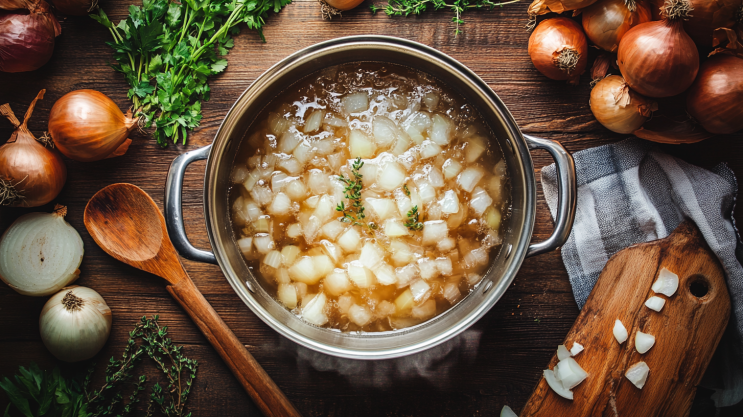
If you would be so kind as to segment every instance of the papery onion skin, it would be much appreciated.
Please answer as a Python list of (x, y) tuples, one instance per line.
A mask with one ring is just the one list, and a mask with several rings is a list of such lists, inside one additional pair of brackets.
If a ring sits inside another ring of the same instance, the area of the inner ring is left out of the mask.
[(596, 2), (598, 0), (534, 0), (532, 4), (529, 7), (528, 12), (530, 16), (542, 15), (550, 12), (559, 13), (566, 11), (576, 10), (584, 8)]
[(688, 0), (693, 8), (692, 16), (684, 22), (684, 27), (688, 35), (694, 40), (696, 44), (702, 47), (711, 47), (712, 43), (714, 30), (721, 27), (732, 28), (740, 17), (739, 13), (740, 9), (743, 4), (743, 0)]
[[(40, 315), (39, 324), (41, 338), (45, 346), (57, 359), (67, 362), (76, 362), (89, 359), (96, 355), (102, 348), (108, 339), (112, 325), (112, 313), (105, 301), (97, 292), (89, 288), (80, 286), (70, 286), (63, 289), (49, 299), (44, 306)], [(70, 302), (70, 293), (74, 298), (74, 302)]]
[[(650, 97), (668, 97), (678, 95), (689, 88), (696, 77), (699, 67), (699, 57), (697, 48), (693, 41), (684, 31), (681, 17), (674, 20), (667, 19), (639, 24), (628, 31), (620, 42), (618, 53), (618, 65), (621, 73), (631, 88), (640, 94)], [(674, 0), (668, 0), (667, 5)]]
[(743, 59), (730, 55), (718, 54), (708, 59), (701, 65), (699, 73), (687, 96), (687, 109), (690, 115), (700, 123), (704, 129), (711, 133), (718, 134), (730, 134), (743, 129)]
[(630, 134), (641, 127), (657, 107), (656, 103), (632, 91), (619, 75), (611, 75), (598, 82), (591, 91), (590, 102), (590, 108), (597, 120), (608, 129), (620, 134)]
[(30, 105), (22, 124), (17, 121), (8, 104), (0, 106), (0, 112), (11, 120), (16, 129), (9, 140), (0, 147), (0, 205), (27, 207), (36, 207), (49, 203), (59, 194), (65, 183), (67, 173), (64, 161), (56, 150), (46, 148), (37, 141), (27, 127), (27, 122), (33, 111), (36, 101), (43, 97), (45, 90), (42, 90)]
[(51, 0), (52, 3), (57, 11), (65, 15), (76, 16), (83, 16), (88, 15), (91, 11), (97, 7), (98, 0)]
[(64, 155), (73, 160), (84, 162), (96, 161), (113, 156), (119, 156), (121, 152), (115, 152), (127, 141), (129, 133), (137, 126), (137, 119), (131, 117), (131, 113), (124, 115), (115, 103), (105, 95), (95, 90), (78, 90), (66, 94), (55, 103), (50, 113), (48, 128), (56, 146)]
[(364, 0), (325, 0), (326, 3), (337, 10), (344, 11), (350, 10), (356, 7), (361, 4)]
[(582, 25), (588, 39), (600, 48), (610, 52), (617, 52), (620, 40), (629, 29), (639, 24), (651, 21), (651, 10), (643, 0), (634, 4), (635, 11), (630, 11), (624, 0), (602, 0), (582, 10)]
[(43, 0), (5, 0), (0, 2), (0, 71), (9, 73), (32, 71), (37, 69), (47, 63), (53, 54), (55, 39), (61, 32), (61, 27), (55, 16), (51, 12), (50, 6)]
[(545, 20), (539, 24), (530, 37), (528, 47), (529, 54), (536, 68), (547, 77), (556, 80), (570, 80), (572, 84), (577, 84), (579, 77), (585, 70), (587, 62), (588, 46), (586, 38), (581, 28), (574, 20), (563, 17), (558, 17)]

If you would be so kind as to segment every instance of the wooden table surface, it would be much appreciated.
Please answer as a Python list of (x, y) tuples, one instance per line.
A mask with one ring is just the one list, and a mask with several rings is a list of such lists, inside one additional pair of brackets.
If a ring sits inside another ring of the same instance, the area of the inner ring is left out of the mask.
[[(235, 41), (226, 72), (211, 80), (212, 99), (204, 105), (202, 126), (190, 135), (187, 146), (172, 146), (161, 150), (150, 137), (137, 136), (125, 157), (85, 164), (67, 160), (68, 182), (56, 201), (69, 207), (68, 221), (81, 233), (86, 248), (77, 284), (92, 287), (106, 299), (115, 316), (110, 340), (96, 359), (100, 364), (121, 353), (129, 331), (141, 316), (159, 314), (175, 342), (186, 346), (185, 354), (201, 363), (188, 405), (194, 416), (259, 415), (258, 410), (180, 307), (168, 296), (162, 280), (115, 261), (95, 245), (83, 226), (83, 210), (88, 199), (99, 189), (112, 183), (127, 182), (141, 186), (162, 207), (166, 172), (175, 156), (210, 143), (227, 110), (242, 91), (269, 66), (299, 49), (327, 39), (356, 34), (380, 34), (398, 36), (427, 44), (461, 61), (484, 79), (508, 106), (524, 132), (560, 141), (571, 152), (617, 141), (625, 137), (607, 131), (593, 119), (588, 106), (589, 80), (586, 73), (577, 87), (546, 79), (533, 68), (526, 50), (529, 33), (525, 30), (527, 1), (491, 11), (466, 13), (462, 34), (455, 38), (449, 12), (427, 13), (421, 17), (397, 18), (371, 14), (367, 3), (333, 21), (323, 21), (315, 0), (298, 0), (267, 20), (265, 43), (245, 28)], [(505, 403), (520, 411), (547, 363), (579, 314), (559, 251), (527, 259), (508, 292), (484, 318), (460, 336), (432, 350), (404, 359), (373, 362), (354, 362), (316, 354), (283, 338), (253, 315), (234, 293), (217, 266), (184, 261), (186, 269), (210, 303), (305, 416), (496, 416)], [(29, 128), (39, 136), (46, 128), (49, 111), (55, 101), (69, 91), (87, 88), (103, 91), (125, 109), (128, 105), (123, 77), (108, 67), (111, 57), (108, 31), (88, 18), (65, 18), (52, 60), (41, 69), (30, 73), (0, 74), (0, 103), (9, 102), (19, 116), (40, 89), (47, 89), (46, 97), (38, 104)], [(33, 298), (20, 295), (0, 284), (0, 375), (9, 376), (32, 360), (49, 369), (57, 363), (40, 341), (37, 318), (47, 297)], [(663, 150), (706, 168), (725, 161), (743, 179), (743, 135), (717, 137), (696, 145), (663, 146)], [(184, 213), (188, 235), (198, 247), (208, 247), (201, 200), (205, 162), (195, 163), (185, 176)], [(553, 225), (539, 187), (534, 240), (548, 237)], [(124, 19), (129, 1), (100, 1), (112, 20)], [(692, 415), (707, 415), (710, 391), (700, 390)], [(0, 209), (1, 231), (28, 209)], [(537, 171), (551, 161), (544, 151), (532, 152)], [(0, 120), (0, 144), (10, 136), (11, 125)], [(741, 415), (741, 406), (723, 410), (723, 415)], [(8, 399), (0, 394), (0, 410), (4, 410)], [(735, 218), (741, 224), (743, 211), (738, 207)], [(36, 210), (50, 210), (51, 205)]]

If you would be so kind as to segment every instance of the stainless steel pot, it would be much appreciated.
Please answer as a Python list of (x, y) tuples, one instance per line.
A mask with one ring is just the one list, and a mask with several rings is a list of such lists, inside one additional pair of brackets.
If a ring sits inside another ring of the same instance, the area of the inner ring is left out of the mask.
[[(525, 257), (557, 249), (568, 237), (574, 218), (576, 191), (574, 163), (571, 156), (559, 143), (522, 134), (509, 111), (493, 91), (474, 73), (456, 60), (436, 50), (412, 41), (384, 36), (354, 36), (323, 42), (294, 53), (267, 70), (242, 94), (227, 114), (211, 145), (185, 153), (174, 160), (167, 177), (165, 200), (165, 215), (170, 236), (176, 248), (183, 257), (197, 261), (219, 264), (227, 279), (239, 296), (256, 315), (282, 335), (303, 346), (326, 354), (353, 359), (381, 359), (399, 357), (428, 349), (461, 333), (490, 310), (511, 284)], [(425, 71), (455, 90), (477, 108), (494, 133), (505, 156), (511, 183), (512, 209), (502, 249), (492, 262), (485, 276), (475, 289), (457, 305), (440, 315), (415, 327), (389, 332), (357, 334), (316, 327), (299, 319), (273, 299), (262, 287), (247, 266), (236, 245), (230, 220), (228, 200), (229, 178), (238, 145), (258, 114), (280, 93), (293, 83), (325, 67), (359, 61), (389, 62)], [(546, 241), (530, 245), (536, 211), (536, 187), (533, 163), (528, 149), (543, 149), (548, 151), (556, 161), (559, 186), (559, 201), (554, 232)], [(181, 207), (181, 196), (184, 173), (190, 162), (207, 158), (204, 186), (204, 210), (209, 239), (214, 253), (194, 248), (186, 238)]]

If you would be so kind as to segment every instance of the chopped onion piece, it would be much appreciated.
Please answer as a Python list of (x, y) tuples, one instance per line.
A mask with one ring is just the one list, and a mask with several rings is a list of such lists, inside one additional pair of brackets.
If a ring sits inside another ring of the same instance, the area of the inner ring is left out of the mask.
[(442, 149), (439, 145), (434, 142), (430, 140), (424, 140), (420, 146), (420, 153), (421, 159), (426, 159), (430, 158), (435, 157), (442, 153)]
[(427, 113), (415, 112), (408, 117), (402, 124), (403, 129), (416, 144), (421, 144), (425, 138), (422, 134), (431, 124), (431, 118)]
[(411, 311), (411, 315), (412, 317), (425, 320), (430, 318), (436, 315), (436, 302), (433, 300), (429, 300), (424, 303), (418, 306), (414, 306)]
[(444, 239), (448, 237), (448, 226), (446, 222), (442, 220), (435, 220), (433, 221), (428, 221), (424, 222), (423, 233), (422, 241), (423, 245), (436, 245), (439, 241)]
[(252, 244), (253, 240), (252, 237), (247, 237), (239, 240), (237, 242), (238, 247), (243, 254), (243, 255), (247, 257), (251, 257), (252, 253)]
[(560, 377), (563, 386), (567, 389), (571, 389), (578, 385), (586, 379), (588, 375), (572, 357), (569, 357), (559, 362), (560, 367), (560, 371), (564, 373), (568, 377)]
[(453, 271), (453, 265), (451, 259), (447, 257), (439, 257), (434, 261), (437, 269), (442, 275), (447, 276), (451, 276)]
[(313, 158), (314, 154), (313, 147), (312, 143), (308, 140), (302, 140), (293, 152), (293, 155), (300, 164), (305, 164)]
[(291, 175), (297, 175), (301, 173), (303, 168), (303, 163), (301, 163), (295, 158), (291, 157), (287, 159), (283, 159), (278, 162), (277, 167), (284, 170)]
[(262, 254), (266, 254), (275, 248), (275, 245), (273, 239), (270, 234), (264, 233), (259, 233), (254, 236), (253, 241), (257, 251)]
[(394, 141), (399, 137), (401, 132), (397, 125), (390, 119), (384, 116), (375, 116), (372, 125), (372, 132), (374, 141), (381, 147), (387, 147), (393, 144)]
[(368, 203), (371, 210), (377, 217), (381, 221), (385, 220), (396, 215), (398, 211), (395, 203), (392, 199), (382, 198), (367, 198), (365, 201)]
[(280, 137), (278, 141), (278, 152), (286, 154), (291, 154), (294, 150), (299, 144), (303, 137), (297, 131), (292, 129), (283, 133)]
[(453, 283), (447, 283), (444, 287), (443, 291), (443, 295), (447, 300), (452, 305), (456, 303), (459, 299), (461, 297), (461, 293), (459, 289), (457, 284)]
[(320, 109), (315, 109), (307, 118), (304, 127), (303, 131), (306, 133), (311, 133), (317, 131), (321, 126), (324, 115), (324, 111)]
[(300, 248), (296, 246), (292, 245), (287, 245), (282, 248), (281, 252), (282, 264), (285, 266), (289, 266), (293, 264), (300, 253)]
[(625, 374), (626, 378), (632, 382), (637, 388), (642, 389), (646, 383), (649, 371), (650, 370), (648, 366), (644, 361), (640, 361), (629, 368)]
[(289, 276), (288, 271), (287, 269), (282, 267), (283, 268), (278, 268), (275, 274), (275, 279), (278, 284), (289, 284), (291, 283), (291, 279)]
[(285, 216), (290, 213), (291, 209), (291, 199), (287, 195), (280, 191), (275, 197), (268, 209), (268, 212), (277, 216)]
[(361, 158), (372, 158), (376, 150), (376, 147), (374, 143), (363, 131), (357, 130), (351, 130), (349, 137), (349, 145), (351, 154)]
[(371, 270), (374, 270), (382, 261), (384, 256), (384, 252), (381, 247), (376, 244), (371, 242), (366, 242), (363, 247), (360, 254), (359, 259), (362, 265)]
[(518, 417), (518, 416), (508, 405), (504, 405), (501, 411), (500, 416), (501, 417)]
[(319, 282), (321, 275), (319, 275), (315, 269), (315, 264), (312, 257), (307, 256), (303, 256), (288, 270), (290, 278), (294, 281), (301, 282), (309, 285), (313, 285)]
[(635, 338), (635, 345), (636, 349), (640, 354), (644, 354), (652, 348), (655, 342), (655, 337), (649, 334), (644, 333), (637, 330)]
[(264, 264), (269, 266), (273, 268), (277, 268), (281, 265), (282, 259), (281, 254), (280, 252), (276, 250), (272, 250), (264, 257), (263, 262)]
[(323, 281), (323, 289), (333, 296), (339, 296), (352, 289), (353, 287), (351, 282), (345, 270), (341, 269), (335, 269), (333, 273), (329, 274)]
[(410, 234), (407, 228), (402, 222), (401, 220), (397, 219), (388, 219), (384, 224), (384, 234), (389, 237), (393, 237), (406, 236)]
[(397, 162), (393, 161), (382, 163), (377, 171), (376, 184), (386, 191), (392, 191), (397, 188), (402, 186), (406, 178), (407, 174), (403, 167)]
[(431, 287), (426, 281), (422, 280), (416, 280), (410, 284), (410, 290), (414, 300), (418, 304), (422, 303), (430, 297), (431, 293)]
[(480, 136), (472, 136), (467, 139), (467, 145), (465, 149), (465, 154), (466, 162), (471, 163), (477, 161), (487, 148), (486, 139)]
[(413, 207), (411, 200), (405, 193), (402, 189), (397, 189), (394, 193), (396, 203), (400, 216), (407, 218), (407, 214)]
[(628, 338), (628, 334), (627, 330), (620, 320), (617, 319), (613, 328), (613, 333), (618, 343), (620, 344), (624, 343), (627, 339)]
[(353, 261), (348, 264), (348, 275), (350, 279), (357, 287), (362, 288), (367, 288), (371, 287), (374, 283), (374, 277), (371, 271), (365, 267), (358, 261)]
[(316, 169), (311, 169), (308, 176), (307, 183), (310, 190), (313, 195), (320, 195), (325, 194), (329, 190), (329, 186), (328, 177), (322, 170)]
[(296, 289), (293, 285), (289, 284), (281, 284), (278, 286), (277, 297), (280, 302), (290, 309), (296, 308), (298, 302), (298, 298)]
[(301, 226), (299, 223), (293, 223), (288, 226), (286, 231), (286, 235), (289, 237), (294, 239), (299, 238), (303, 234)]
[[(436, 191), (434, 187), (427, 180), (423, 180), (417, 184), (418, 190), (422, 203), (427, 204), (433, 202), (436, 198)], [(417, 207), (421, 208), (420, 206)]]
[(318, 217), (313, 215), (308, 220), (303, 226), (302, 229), (304, 236), (305, 240), (308, 244), (312, 244), (319, 233), (322, 223)]
[(491, 207), (493, 200), (483, 188), (476, 187), (472, 193), (472, 197), (470, 201), (470, 206), (476, 214), (476, 215), (481, 216), (487, 209)]
[(473, 167), (469, 167), (460, 173), (457, 178), (457, 182), (460, 187), (464, 190), (468, 192), (472, 192), (472, 191), (480, 180), (482, 179), (485, 173), (478, 165)]
[(478, 248), (473, 250), (466, 254), (463, 258), (465, 264), (468, 268), (472, 268), (479, 265), (487, 265), (489, 258), (488, 252), (483, 248)]
[(665, 302), (665, 299), (656, 296), (652, 296), (645, 302), (645, 306), (657, 312), (660, 312), (664, 306)]
[(302, 317), (308, 322), (318, 326), (322, 326), (328, 322), (328, 318), (324, 312), (325, 305), (327, 299), (324, 293), (319, 293), (312, 298), (302, 309)]
[(437, 250), (441, 251), (442, 252), (448, 252), (452, 250), (456, 247), (456, 240), (450, 237), (440, 240), (437, 244)]
[(409, 311), (413, 307), (415, 303), (414, 298), (410, 289), (407, 289), (396, 298), (394, 302), (396, 309), (398, 313), (403, 313)]
[(439, 271), (436, 265), (435, 261), (428, 258), (422, 258), (418, 260), (418, 267), (420, 271), (420, 274), (423, 279), (429, 280), (434, 278), (439, 275)]
[(566, 399), (573, 400), (573, 392), (568, 389), (565, 389), (561, 383), (557, 381), (554, 374), (552, 370), (547, 369), (543, 371), (544, 377), (551, 389), (557, 394)]
[(660, 272), (658, 278), (655, 282), (651, 287), (654, 292), (663, 294), (670, 297), (677, 291), (679, 283), (679, 279), (677, 275), (671, 272), (664, 267)]
[(338, 263), (342, 257), (342, 251), (338, 246), (331, 242), (323, 239), (320, 243), (325, 253), (331, 258), (334, 263)]
[(324, 254), (322, 255), (317, 255), (312, 257), (313, 264), (315, 273), (319, 278), (323, 278), (331, 272), (332, 272), (334, 268), (334, 264), (330, 257)]
[(336, 207), (331, 196), (327, 195), (323, 195), (320, 199), (312, 215), (318, 218), (318, 220), (322, 223), (328, 222), (333, 216), (336, 212), (335, 207)]
[(370, 310), (366, 307), (353, 304), (348, 311), (348, 317), (351, 322), (361, 327), (365, 326), (370, 322), (372, 318), (372, 314)]
[(373, 269), (377, 282), (383, 285), (392, 285), (397, 283), (397, 277), (394, 268), (388, 264), (382, 261), (375, 269)]
[(445, 161), (442, 167), (444, 176), (446, 180), (449, 180), (456, 177), (463, 169), (462, 164), (456, 160), (450, 158)]
[(337, 220), (333, 220), (323, 226), (321, 230), (324, 236), (332, 240), (336, 240), (339, 234), (346, 228), (345, 224)]
[(363, 91), (346, 95), (341, 99), (341, 103), (342, 107), (346, 114), (358, 113), (365, 111), (369, 108), (369, 101), (368, 94)]
[(458, 213), (460, 209), (460, 205), (459, 200), (457, 193), (452, 190), (447, 190), (445, 193), (443, 198), (439, 202), (442, 212), (446, 214), (451, 214)]
[(338, 245), (342, 248), (344, 252), (349, 253), (355, 252), (359, 250), (361, 241), (361, 237), (356, 228), (352, 226), (348, 228), (345, 232), (343, 232), (338, 240)]
[(432, 125), (430, 128), (430, 139), (437, 144), (443, 146), (448, 145), (451, 140), (453, 128), (454, 128), (452, 121), (447, 116), (438, 114), (434, 114), (432, 118)]
[(562, 345), (558, 345), (557, 354), (558, 359), (562, 361), (563, 360), (571, 356), (570, 353), (565, 346), (565, 345), (560, 344)]
[(577, 355), (584, 350), (584, 348), (580, 343), (576, 342), (574, 342), (573, 345), (572, 349), (571, 347), (570, 353), (572, 356), (576, 356)]
[(300, 201), (305, 199), (307, 195), (307, 188), (304, 184), (299, 178), (295, 177), (291, 177), (284, 181), (283, 185), (282, 190), (291, 200), (296, 201)]
[(271, 203), (273, 198), (273, 194), (268, 186), (262, 185), (256, 185), (250, 193), (253, 200), (261, 206), (264, 207)]

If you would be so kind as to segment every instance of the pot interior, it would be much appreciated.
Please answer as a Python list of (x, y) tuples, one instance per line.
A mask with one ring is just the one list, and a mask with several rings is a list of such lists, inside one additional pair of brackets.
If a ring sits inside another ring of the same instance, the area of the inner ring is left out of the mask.
[[(388, 37), (369, 36), (336, 39), (310, 47), (283, 60), (259, 77), (239, 99), (226, 117), (216, 136), (208, 162), (205, 183), (205, 211), (210, 240), (219, 264), (233, 288), (254, 313), (284, 336), (306, 347), (331, 355), (359, 359), (377, 359), (403, 356), (429, 348), (458, 334), (487, 312), (508, 288), (523, 260), (533, 227), (535, 188), (532, 162), (523, 139), (510, 113), (486, 84), (465, 67), (444, 54), (414, 42)], [(394, 331), (361, 333), (316, 327), (301, 320), (277, 302), (260, 284), (261, 280), (248, 267), (236, 245), (230, 218), (228, 194), (231, 170), (242, 143), (259, 114), (289, 86), (327, 67), (354, 62), (381, 62), (406, 66), (429, 74), (458, 94), (478, 111), (496, 138), (506, 160), (511, 192), (511, 213), (503, 218), (505, 223), (502, 247), (491, 263), (481, 282), (458, 304), (441, 314), (417, 326)]]

